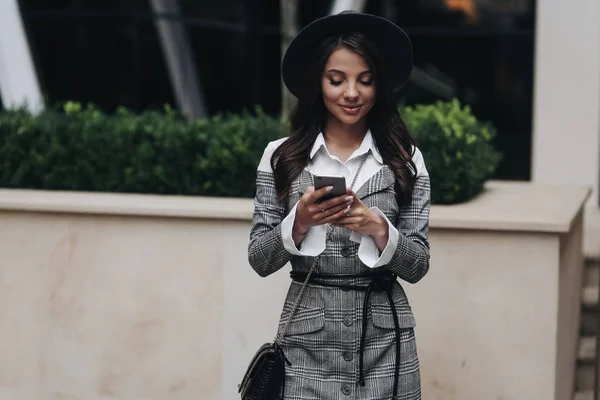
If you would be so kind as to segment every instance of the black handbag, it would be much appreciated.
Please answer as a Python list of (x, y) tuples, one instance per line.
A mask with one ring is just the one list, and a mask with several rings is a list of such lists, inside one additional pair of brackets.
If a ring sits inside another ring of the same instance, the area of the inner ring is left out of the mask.
[(242, 382), (238, 386), (238, 391), (241, 395), (241, 400), (280, 400), (284, 398), (285, 390), (285, 364), (292, 366), (290, 362), (286, 357), (280, 345), (281, 338), (286, 334), (290, 323), (295, 313), (302, 298), (305, 289), (316, 264), (315, 260), (304, 282), (284, 327), (281, 332), (278, 332), (273, 342), (267, 343), (261, 346), (252, 359), (243, 378)]

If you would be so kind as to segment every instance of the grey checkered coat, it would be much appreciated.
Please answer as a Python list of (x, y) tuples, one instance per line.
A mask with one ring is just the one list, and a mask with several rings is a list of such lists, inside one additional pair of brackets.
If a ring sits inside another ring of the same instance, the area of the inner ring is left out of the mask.
[[(365, 387), (357, 384), (359, 371), (358, 354), (361, 329), (363, 292), (332, 287), (309, 285), (282, 345), (293, 366), (286, 366), (285, 400), (412, 400), (421, 399), (420, 376), (414, 333), (415, 320), (403, 288), (397, 280), (393, 292), (393, 297), (398, 314), (401, 331), (401, 360), (398, 396), (392, 399), (395, 358), (394, 324), (391, 311), (385, 293), (373, 293), (368, 313), (368, 324), (364, 357)], [(399, 207), (395, 199), (393, 171), (384, 166), (361, 187), (356, 193), (368, 207), (377, 206), (397, 228), (400, 236), (396, 252), (389, 264), (383, 267), (393, 271), (400, 279), (416, 284), (427, 272), (429, 267), (428, 221), (429, 217), (430, 184), (428, 174), (418, 175), (411, 205)], [(313, 181), (310, 173), (305, 170), (294, 182), (287, 204), (277, 202), (273, 173), (258, 170), (254, 217), (249, 246), (249, 263), (259, 275), (265, 277), (277, 271), (290, 261), (294, 270), (308, 272), (315, 258), (290, 255), (283, 246), (280, 223)], [(359, 261), (357, 254), (359, 244), (349, 240), (350, 230), (335, 227), (332, 232), (325, 251), (319, 257), (315, 272), (327, 274), (356, 274), (370, 269)], [(301, 287), (301, 283), (291, 282), (280, 320), (280, 330), (284, 324)], [(347, 284), (355, 285), (368, 284), (367, 279), (346, 279)]]

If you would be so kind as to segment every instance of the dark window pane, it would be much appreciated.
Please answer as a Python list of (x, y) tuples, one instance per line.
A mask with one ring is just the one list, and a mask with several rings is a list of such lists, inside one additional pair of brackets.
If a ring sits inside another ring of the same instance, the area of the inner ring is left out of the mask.
[[(224, 0), (220, 5), (204, 2), (183, 2), (186, 16), (190, 17), (188, 28), (193, 48), (208, 109), (211, 114), (222, 111), (241, 111), (245, 109), (253, 109), (255, 105), (261, 105), (267, 113), (275, 114), (279, 112), (280, 102), (280, 83), (279, 0)], [(213, 15), (213, 19), (207, 21), (206, 15)], [(203, 16), (199, 21), (194, 16)]]
[(235, 23), (239, 23), (244, 20), (245, 6), (245, 0), (221, 0), (217, 1), (211, 0), (180, 0), (180, 6), (185, 16), (195, 16), (207, 20), (225, 21)]
[(415, 61), (415, 71), (408, 86), (401, 92), (402, 100), (409, 104), (434, 102), (439, 99), (446, 100), (455, 97), (465, 104), (469, 104), (478, 118), (491, 121), (498, 129), (496, 146), (505, 155), (495, 177), (502, 179), (530, 179), (534, 46), (534, 29), (535, 9), (533, 0), (427, 0), (404, 2), (370, 0), (366, 11), (387, 17), (396, 22), (405, 29), (413, 41)]
[(205, 98), (209, 99), (208, 105), (210, 114), (225, 110), (238, 111), (245, 107), (247, 92), (245, 91), (248, 86), (245, 64), (246, 64), (245, 43), (241, 34), (237, 33), (218, 31), (201, 28), (189, 28), (193, 51), (197, 55), (198, 67), (200, 74), (200, 79)]
[[(128, 1), (62, 1), (46, 2), (27, 0), (21, 3), (26, 28), (44, 95), (51, 104), (59, 101), (72, 100), (95, 103), (108, 112), (122, 105), (140, 112), (143, 108), (157, 108), (174, 101), (155, 27), (149, 16), (148, 2)], [(138, 4), (146, 7), (136, 9)]]
[(20, 0), (20, 5), (22, 9), (29, 10), (35, 9), (38, 10), (46, 10), (51, 11), (56, 10), (60, 11), (71, 10), (112, 10), (133, 4), (131, 1), (117, 0)]

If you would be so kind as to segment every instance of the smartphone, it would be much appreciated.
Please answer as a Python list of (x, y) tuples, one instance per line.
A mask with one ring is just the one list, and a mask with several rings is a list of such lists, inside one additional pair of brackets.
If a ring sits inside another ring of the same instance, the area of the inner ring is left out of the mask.
[(315, 190), (318, 190), (324, 187), (329, 186), (333, 186), (332, 191), (320, 198), (317, 202), (320, 202), (336, 197), (346, 194), (346, 182), (344, 177), (336, 176), (318, 176), (314, 175), (314, 182)]

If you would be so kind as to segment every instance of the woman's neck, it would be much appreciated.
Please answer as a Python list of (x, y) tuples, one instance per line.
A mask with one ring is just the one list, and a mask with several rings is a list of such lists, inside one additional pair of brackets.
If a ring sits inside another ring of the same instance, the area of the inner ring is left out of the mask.
[(360, 123), (352, 125), (345, 125), (338, 122), (328, 121), (327, 125), (324, 131), (325, 142), (329, 152), (339, 158), (344, 162), (348, 159), (353, 152), (361, 145), (367, 130), (366, 123)]

